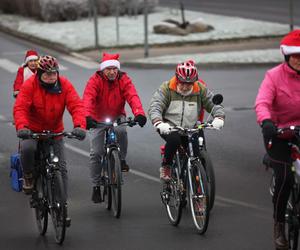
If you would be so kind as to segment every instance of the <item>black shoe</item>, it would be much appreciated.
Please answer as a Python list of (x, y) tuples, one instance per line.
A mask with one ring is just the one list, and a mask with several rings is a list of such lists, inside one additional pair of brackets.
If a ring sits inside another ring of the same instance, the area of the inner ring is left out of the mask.
[(121, 168), (122, 172), (128, 172), (130, 168), (129, 167), (125, 160), (121, 160)]
[(70, 227), (71, 225), (71, 219), (72, 218), (68, 217), (66, 219), (66, 227)]
[(101, 203), (102, 201), (101, 195), (101, 191), (100, 186), (94, 186), (93, 189), (92, 197), (92, 201), (95, 203)]

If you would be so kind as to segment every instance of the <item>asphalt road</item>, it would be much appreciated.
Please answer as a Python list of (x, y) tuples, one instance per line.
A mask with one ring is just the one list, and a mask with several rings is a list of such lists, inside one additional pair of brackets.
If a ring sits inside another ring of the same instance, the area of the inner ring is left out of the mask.
[[(209, 0), (184, 0), (183, 2), (186, 9), (201, 11), (206, 12), (231, 16), (235, 16), (254, 19), (263, 20), (282, 23), (290, 23), (289, 4), (290, 0), (284, 0), (286, 1), (278, 0), (215, 0), (213, 1)], [(300, 2), (296, 0), (292, 0), (293, 6), (293, 16), (295, 25), (300, 25)], [(178, 7), (180, 1), (176, 0), (160, 0), (160, 4), (165, 6), (169, 6)]]
[[(272, 237), (272, 218), (271, 199), (268, 192), (270, 173), (265, 171), (261, 164), (261, 159), (264, 153), (260, 131), (256, 123), (252, 108), (259, 84), (263, 77), (266, 68), (246, 68), (220, 69), (200, 71), (200, 75), (214, 92), (223, 94), (227, 115), (225, 128), (221, 132), (207, 131), (208, 148), (215, 167), (217, 187), (217, 196), (215, 206), (212, 212), (207, 233), (203, 236), (196, 234), (189, 211), (185, 209), (180, 227), (173, 227), (169, 223), (160, 200), (161, 185), (158, 181), (158, 170), (160, 163), (159, 146), (163, 143), (149, 123), (142, 129), (137, 127), (129, 129), (129, 145), (128, 162), (135, 172), (126, 174), (123, 189), (123, 208), (121, 218), (116, 220), (102, 205), (96, 205), (91, 202), (91, 184), (89, 176), (87, 152), (89, 148), (87, 139), (83, 142), (67, 141), (68, 145), (78, 148), (77, 152), (66, 148), (69, 171), (69, 188), (70, 192), (69, 213), (72, 218), (72, 226), (68, 229), (66, 239), (62, 248), (54, 243), (52, 224), (49, 225), (49, 231), (45, 237), (38, 236), (32, 211), (29, 207), (28, 197), (20, 193), (13, 192), (9, 185), (9, 155), (16, 150), (18, 143), (13, 126), (11, 124), (13, 100), (12, 95), (12, 83), (15, 76), (15, 72), (10, 72), (12, 63), (21, 63), (26, 49), (35, 48), (41, 53), (51, 53), (57, 57), (65, 69), (60, 72), (70, 79), (81, 95), (87, 79), (94, 71), (64, 60), (61, 55), (11, 37), (1, 34), (0, 39), (0, 163), (0, 249), (73, 249), (195, 249), (218, 250), (229, 249), (268, 250), (273, 248)], [(161, 82), (170, 78), (173, 72), (165, 70), (125, 69), (133, 78), (146, 110), (153, 91), (159, 86)], [(70, 130), (72, 126), (69, 115), (66, 114), (65, 124), (66, 130)], [(141, 177), (142, 172), (155, 178)]]

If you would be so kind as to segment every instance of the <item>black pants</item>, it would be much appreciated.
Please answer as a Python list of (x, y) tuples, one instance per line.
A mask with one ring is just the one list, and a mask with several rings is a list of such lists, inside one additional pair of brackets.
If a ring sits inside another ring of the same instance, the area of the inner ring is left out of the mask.
[(272, 141), (272, 145), (270, 149), (268, 146), (268, 140), (264, 139), (265, 144), (267, 152), (271, 159), (270, 164), (273, 169), (275, 178), (275, 187), (274, 194), (272, 199), (274, 208), (273, 215), (275, 221), (281, 222), (285, 222), (285, 213), (290, 193), (294, 182), (294, 178), (293, 173), (291, 169), (292, 162), (291, 155), (291, 149), (289, 145), (288, 146), (289, 141), (281, 139), (275, 138)]
[[(188, 148), (188, 138), (189, 137), (180, 135), (178, 132), (173, 132), (167, 135), (161, 135), (162, 138), (166, 141), (165, 148), (165, 153), (162, 165), (172, 165), (174, 154), (175, 156), (176, 151), (179, 147), (181, 144), (184, 148)], [(193, 150), (195, 156), (200, 156), (199, 145), (198, 139), (199, 135), (197, 133), (192, 136), (192, 140)]]

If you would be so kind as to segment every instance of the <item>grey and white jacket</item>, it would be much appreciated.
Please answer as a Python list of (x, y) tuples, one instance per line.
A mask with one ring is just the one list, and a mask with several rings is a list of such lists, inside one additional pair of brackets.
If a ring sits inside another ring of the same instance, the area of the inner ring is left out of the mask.
[[(205, 86), (201, 82), (197, 81), (194, 83), (192, 92), (190, 95), (184, 96), (177, 92), (177, 82), (175, 76), (169, 81), (164, 82), (153, 95), (150, 102), (150, 106), (148, 112), (149, 117), (153, 124), (158, 121), (168, 122), (172, 126), (177, 125), (186, 128), (193, 128), (196, 124), (199, 119), (200, 114), (203, 107), (207, 112), (211, 112), (214, 105), (212, 101), (213, 93)], [(212, 113), (212, 117), (216, 117), (225, 118), (225, 113), (223, 105), (216, 105)]]

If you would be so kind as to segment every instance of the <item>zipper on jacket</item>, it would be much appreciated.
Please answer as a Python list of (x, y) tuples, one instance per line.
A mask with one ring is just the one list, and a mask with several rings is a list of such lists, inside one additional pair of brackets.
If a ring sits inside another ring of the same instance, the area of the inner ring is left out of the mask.
[(184, 97), (182, 97), (182, 103), (183, 101), (182, 106), (182, 114), (180, 126), (182, 127), (184, 113), (184, 109), (185, 105)]

